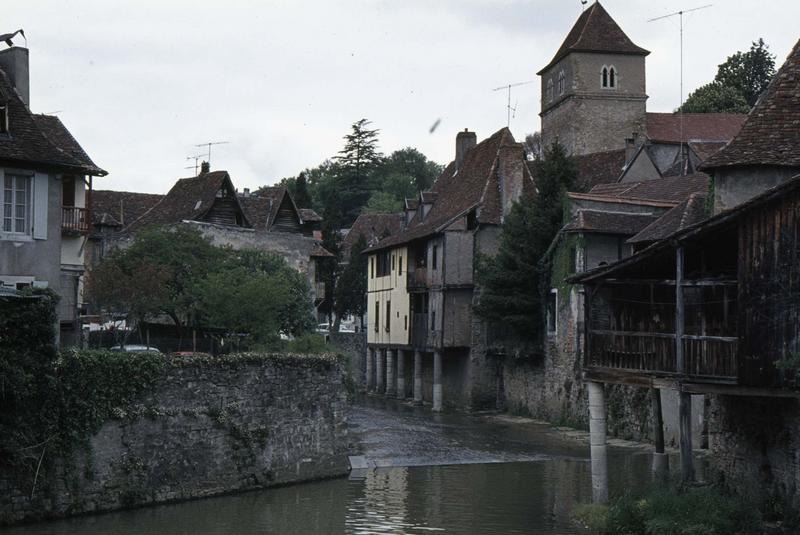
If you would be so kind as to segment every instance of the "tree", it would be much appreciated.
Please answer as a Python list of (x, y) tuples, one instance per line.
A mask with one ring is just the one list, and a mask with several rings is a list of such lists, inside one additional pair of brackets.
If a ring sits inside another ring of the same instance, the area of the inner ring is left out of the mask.
[(363, 210), (363, 213), (393, 213), (401, 211), (403, 208), (403, 203), (396, 196), (389, 192), (383, 191), (378, 191), (373, 193)]
[(340, 194), (342, 216), (346, 225), (351, 224), (356, 218), (367, 201), (374, 187), (373, 174), (381, 159), (381, 155), (377, 148), (378, 129), (369, 129), (370, 122), (366, 119), (360, 119), (351, 126), (352, 131), (344, 137), (346, 142), (344, 147), (336, 158), (338, 166), (338, 177), (336, 181)]
[(349, 262), (343, 271), (338, 282), (336, 290), (335, 308), (337, 317), (340, 318), (349, 315), (362, 316), (366, 310), (367, 280), (367, 256), (361, 253), (367, 249), (367, 242), (365, 237), (362, 233), (351, 249)]
[(527, 134), (525, 137), (524, 145), (526, 153), (534, 158), (541, 158), (543, 153), (543, 149), (541, 133), (537, 131), (531, 134)]
[(432, 161), (428, 160), (426, 156), (416, 149), (411, 147), (406, 148), (395, 151), (380, 162), (378, 171), (379, 181), (384, 185), (382, 189), (386, 190), (385, 186), (387, 181), (393, 179), (397, 181), (397, 177), (401, 177), (410, 182), (413, 188), (408, 196), (412, 196), (417, 192), (429, 189), (442, 171), (442, 166)]
[(311, 197), (309, 193), (305, 176), (305, 173), (301, 172), (296, 180), (294, 191), (292, 193), (294, 201), (298, 208), (311, 208), (312, 204)]
[(506, 324), (524, 339), (535, 340), (540, 335), (542, 326), (543, 292), (542, 279), (544, 274), (540, 262), (562, 225), (565, 194), (574, 182), (577, 172), (575, 164), (567, 155), (563, 147), (556, 142), (546, 149), (543, 156), (535, 161), (538, 195), (533, 199), (524, 197), (514, 203), (501, 232), (498, 253), (493, 257), (480, 255), (477, 274), (478, 281), (481, 286), (479, 302), (475, 312), (485, 319)]
[(747, 113), (756, 103), (760, 95), (767, 87), (775, 72), (775, 56), (769, 53), (768, 46), (760, 39), (752, 44), (750, 50), (744, 53), (740, 51), (728, 57), (726, 61), (719, 65), (714, 81), (699, 88), (691, 93), (679, 110), (688, 113), (726, 112), (731, 113)]

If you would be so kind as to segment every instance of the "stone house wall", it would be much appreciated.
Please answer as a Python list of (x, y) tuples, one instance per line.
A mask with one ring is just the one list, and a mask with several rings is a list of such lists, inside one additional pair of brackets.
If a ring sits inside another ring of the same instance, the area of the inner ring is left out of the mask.
[(143, 396), (139, 404), (105, 424), (71, 459), (47, 459), (33, 493), (30, 473), (0, 475), (0, 523), (48, 518), (174, 501), (347, 474), (346, 398), (341, 363), (325, 357), (275, 357), (260, 360), (190, 363), (170, 368), (152, 390)]

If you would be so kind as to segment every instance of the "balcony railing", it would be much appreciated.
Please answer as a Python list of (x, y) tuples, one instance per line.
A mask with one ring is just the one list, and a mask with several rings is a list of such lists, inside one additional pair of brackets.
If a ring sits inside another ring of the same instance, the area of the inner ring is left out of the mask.
[(407, 286), (410, 288), (414, 288), (427, 287), (427, 270), (425, 267), (421, 267), (409, 271), (408, 274)]
[[(671, 333), (648, 333), (595, 330), (589, 332), (588, 367), (606, 368), (660, 375), (678, 374), (676, 352), (675, 335)], [(735, 381), (738, 373), (738, 339), (735, 337), (684, 335), (682, 340), (684, 361), (683, 375), (701, 380), (708, 379)]]
[(314, 288), (315, 298), (318, 300), (324, 300), (326, 296), (326, 284), (323, 282), (314, 282)]
[(89, 211), (87, 208), (83, 208), (71, 206), (64, 206), (62, 209), (62, 231), (80, 233), (88, 232), (90, 228), (90, 220)]

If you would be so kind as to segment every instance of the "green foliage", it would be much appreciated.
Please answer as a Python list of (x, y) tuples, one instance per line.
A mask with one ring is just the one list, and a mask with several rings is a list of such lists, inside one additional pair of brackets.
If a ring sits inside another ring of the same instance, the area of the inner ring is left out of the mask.
[(374, 189), (374, 171), (377, 167), (382, 157), (377, 147), (378, 129), (369, 129), (370, 122), (366, 119), (361, 119), (351, 125), (351, 132), (344, 136), (345, 145), (336, 158), (338, 166), (338, 173), (337, 182), (344, 221), (349, 224), (357, 218), (363, 206), (365, 205)]
[(362, 213), (395, 213), (401, 211), (403, 208), (403, 202), (391, 193), (384, 191), (377, 191), (372, 194), (364, 208)]
[(769, 52), (769, 48), (761, 38), (757, 41), (752, 43), (749, 51), (744, 53), (740, 51), (729, 57), (719, 66), (714, 81), (699, 88), (690, 94), (680, 110), (686, 113), (705, 113), (714, 112), (747, 113), (755, 104), (759, 96), (767, 87), (775, 72), (775, 56)]
[(367, 278), (367, 256), (361, 253), (367, 248), (366, 239), (362, 234), (351, 249), (349, 261), (342, 273), (337, 284), (335, 304), (336, 314), (340, 317), (352, 314), (358, 316), (363, 314), (366, 310)]
[(291, 192), (293, 200), (298, 208), (311, 208), (312, 204), (311, 197), (309, 192), (305, 174), (301, 172), (297, 178), (296, 181), (294, 190)]
[(286, 346), (286, 351), (298, 354), (324, 354), (329, 352), (330, 350), (325, 340), (324, 336), (314, 333), (309, 333), (288, 342)]
[(633, 535), (711, 535), (750, 534), (760, 533), (760, 515), (754, 505), (739, 498), (726, 495), (712, 487), (692, 488), (678, 488), (671, 486), (662, 486), (651, 490), (640, 497), (628, 493), (614, 500), (607, 508), (599, 506), (580, 506), (575, 512), (576, 519), (596, 534)]
[(543, 292), (547, 289), (542, 280), (546, 273), (543, 269), (541, 260), (555, 237), (563, 221), (563, 208), (565, 193), (571, 186), (577, 173), (574, 162), (568, 157), (560, 144), (555, 143), (546, 149), (544, 158), (535, 161), (538, 193), (534, 199), (523, 198), (515, 202), (503, 225), (498, 253), (493, 258), (482, 254), (478, 258), (477, 278), (482, 287), (476, 312), (483, 318), (510, 326), (520, 337), (530, 340), (539, 340), (543, 329)]

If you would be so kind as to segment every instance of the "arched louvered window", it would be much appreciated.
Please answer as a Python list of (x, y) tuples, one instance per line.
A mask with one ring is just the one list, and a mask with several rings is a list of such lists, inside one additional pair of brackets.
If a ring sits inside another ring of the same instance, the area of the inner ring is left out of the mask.
[(601, 74), (601, 85), (604, 89), (609, 87), (609, 71), (607, 66), (603, 66)]
[(565, 74), (563, 70), (559, 72), (558, 81), (558, 89), (559, 95), (563, 95), (565, 91)]
[(616, 85), (617, 79), (616, 70), (614, 66), (609, 67), (609, 87), (611, 88), (615, 88), (617, 84)]

